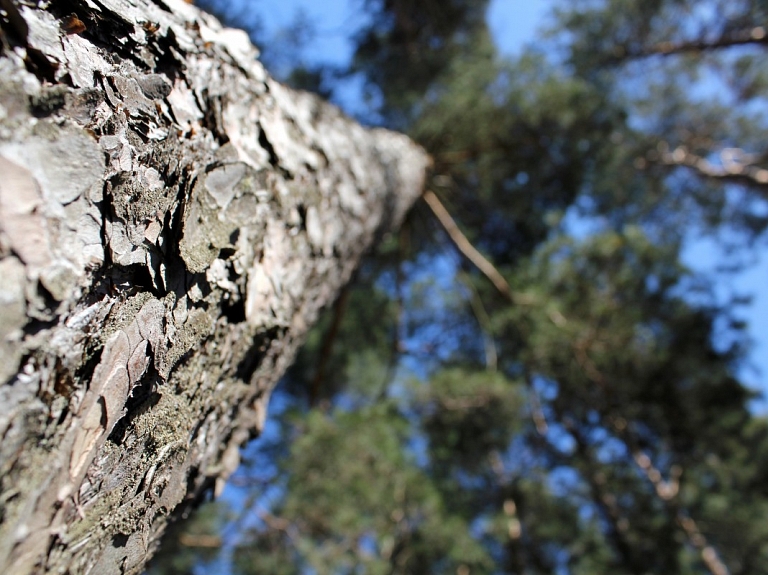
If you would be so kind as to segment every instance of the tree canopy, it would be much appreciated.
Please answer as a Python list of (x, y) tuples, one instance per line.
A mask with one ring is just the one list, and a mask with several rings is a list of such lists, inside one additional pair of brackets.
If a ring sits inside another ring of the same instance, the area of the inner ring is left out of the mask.
[[(734, 302), (717, 302), (708, 283), (681, 264), (680, 250), (690, 236), (704, 231), (741, 250), (765, 241), (768, 224), (768, 70), (765, 66), (768, 2), (753, 0), (596, 0), (556, 3), (551, 24), (537, 43), (513, 59), (499, 55), (486, 22), (486, 0), (365, 0), (366, 24), (350, 33), (355, 51), (347, 70), (294, 61), (285, 80), (333, 96), (334, 81), (354, 76), (363, 82), (370, 118), (410, 134), (435, 160), (429, 189), (398, 234), (385, 238), (314, 332), (275, 398), (273, 433), (245, 451), (248, 462), (234, 477), (242, 485), (234, 507), (219, 503), (180, 533), (219, 523), (230, 529), (224, 555), (233, 573), (684, 574), (768, 573), (768, 421), (749, 408), (754, 395), (738, 377), (747, 344)], [(171, 536), (165, 555), (179, 558), (203, 551)], [(230, 18), (224, 2), (210, 0), (207, 6)]]

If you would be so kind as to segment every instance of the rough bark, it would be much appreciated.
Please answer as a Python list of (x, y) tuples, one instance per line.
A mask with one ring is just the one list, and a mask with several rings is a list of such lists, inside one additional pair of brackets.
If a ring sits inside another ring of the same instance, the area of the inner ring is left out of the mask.
[(397, 222), (421, 190), (427, 155), (401, 135), (363, 128), (309, 94), (292, 92), (267, 77), (244, 33), (228, 30), (181, 0), (76, 0), (49, 2), (0, 0), (0, 278), (0, 569), (12, 573), (137, 573), (150, 557), (170, 513), (223, 482), (238, 464), (238, 448), (262, 428), (270, 390), (289, 364), (309, 325), (349, 277), (366, 247)]

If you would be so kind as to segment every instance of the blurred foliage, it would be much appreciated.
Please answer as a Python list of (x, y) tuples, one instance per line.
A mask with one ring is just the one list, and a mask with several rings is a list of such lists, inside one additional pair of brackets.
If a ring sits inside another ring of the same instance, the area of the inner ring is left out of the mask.
[[(249, 26), (273, 71), (289, 83), (333, 97), (339, 79), (360, 78), (371, 119), (408, 133), (433, 155), (434, 167), (429, 184), (470, 242), (503, 274), (511, 289), (503, 294), (460, 253), (424, 203), (415, 206), (401, 231), (386, 238), (316, 328), (275, 395), (271, 435), (245, 450), (246, 464), (234, 479), (260, 478), (256, 491), (233, 486), (236, 533), (223, 538), (219, 558), (232, 573), (434, 573), (759, 575), (768, 570), (768, 421), (748, 408), (755, 396), (738, 377), (747, 346), (736, 302), (718, 302), (707, 279), (695, 275), (680, 262), (680, 249), (696, 234), (706, 233), (741, 251), (765, 240), (768, 218), (767, 69), (768, 2), (752, 0), (583, 0), (555, 3), (553, 20), (536, 45), (512, 59), (499, 56), (486, 25), (486, 0), (359, 0), (365, 23), (349, 33), (355, 50), (348, 70), (303, 60), (302, 46), (312, 42), (312, 26), (304, 15), (272, 42), (258, 25), (258, 2), (244, 21), (221, 1), (207, 0), (225, 19)], [(201, 572), (210, 555), (172, 534), (152, 573)], [(180, 527), (181, 534), (213, 528), (208, 510)]]

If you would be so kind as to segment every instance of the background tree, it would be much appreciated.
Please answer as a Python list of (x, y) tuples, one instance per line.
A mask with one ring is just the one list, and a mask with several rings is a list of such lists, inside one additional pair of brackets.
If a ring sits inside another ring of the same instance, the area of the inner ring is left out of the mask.
[(286, 573), (603, 573), (756, 574), (768, 571), (766, 420), (748, 409), (753, 395), (737, 377), (746, 348), (735, 302), (718, 303), (708, 283), (680, 264), (680, 250), (691, 235), (706, 230), (733, 248), (765, 240), (768, 167), (766, 151), (765, 3), (613, 0), (559, 3), (547, 41), (511, 60), (498, 56), (484, 18), (487, 2), (371, 1), (364, 3), (371, 22), (353, 33), (356, 48), (348, 73), (363, 77), (372, 119), (408, 132), (434, 156), (434, 172), (429, 191), (402, 228), (358, 273), (356, 282), (329, 312), (283, 383), (285, 405), (272, 443), (253, 448), (253, 470), (275, 463), (278, 488), (251, 507), (257, 518), (232, 547), (235, 573), (262, 573), (276, 556)]

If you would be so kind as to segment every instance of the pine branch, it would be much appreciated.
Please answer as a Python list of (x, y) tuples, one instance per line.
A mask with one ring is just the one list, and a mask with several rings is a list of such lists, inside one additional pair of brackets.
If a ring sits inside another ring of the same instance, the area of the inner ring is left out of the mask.
[(701, 39), (678, 42), (666, 41), (657, 43), (639, 50), (626, 52), (622, 59), (633, 59), (644, 58), (656, 55), (666, 56), (689, 53), (700, 53), (738, 46), (751, 45), (768, 45), (768, 34), (763, 26), (757, 26), (750, 29), (726, 33), (719, 37), (711, 40)]
[[(703, 561), (712, 575), (730, 575), (728, 568), (720, 558), (716, 550), (707, 540), (699, 528), (695, 520), (685, 513), (677, 500), (677, 496), (679, 492), (679, 479), (683, 470), (673, 465), (670, 481), (664, 480), (662, 474), (653, 464), (649, 456), (642, 452), (636, 439), (628, 427), (627, 421), (619, 416), (609, 416), (607, 420), (617, 437), (625, 444), (635, 463), (653, 487), (656, 494), (669, 513), (683, 530), (690, 544), (695, 548), (699, 550)], [(605, 387), (605, 379), (588, 357), (584, 348), (580, 346), (577, 350), (577, 359), (589, 378), (601, 387)], [(575, 437), (577, 432), (574, 425), (565, 424), (566, 429)]]
[(574, 422), (568, 418), (563, 418), (561, 413), (557, 413), (558, 419), (574, 440), (578, 456), (586, 467), (581, 474), (587, 482), (592, 500), (598, 510), (609, 527), (608, 536), (612, 543), (616, 552), (621, 556), (625, 564), (631, 565), (635, 564), (635, 555), (628, 534), (630, 523), (618, 504), (616, 496), (607, 489), (605, 477), (596, 465), (587, 441)]
[(649, 457), (637, 449), (633, 449), (632, 454), (633, 458), (648, 480), (652, 484), (657, 495), (674, 514), (676, 521), (684, 531), (691, 545), (699, 550), (703, 561), (712, 575), (730, 575), (730, 571), (721, 559), (715, 548), (710, 544), (699, 528), (697, 522), (683, 511), (679, 505), (673, 505), (672, 500), (676, 498), (679, 488), (679, 481), (680, 468), (673, 469), (672, 479), (665, 481), (659, 471), (652, 463)]
[(707, 541), (692, 518), (683, 515), (681, 511), (678, 511), (677, 521), (687, 535), (689, 540), (700, 551), (702, 559), (712, 575), (730, 575), (730, 571), (720, 558), (716, 550)]
[(620, 417), (610, 416), (608, 420), (611, 426), (618, 436), (626, 445), (635, 463), (652, 486), (657, 495), (670, 515), (674, 516), (675, 521), (683, 530), (690, 544), (700, 552), (701, 558), (712, 575), (731, 575), (728, 567), (724, 564), (715, 548), (709, 542), (698, 526), (697, 522), (684, 511), (677, 500), (679, 489), (679, 479), (682, 474), (682, 468), (676, 464), (672, 466), (669, 480), (664, 480), (662, 474), (653, 463), (649, 456), (638, 447), (637, 441), (628, 426), (626, 420)]
[[(685, 146), (679, 146), (672, 151), (661, 152), (658, 161), (664, 165), (686, 167), (691, 169), (704, 178), (741, 184), (768, 190), (768, 170), (753, 163), (759, 158), (755, 155), (749, 154), (738, 148), (729, 148), (722, 151), (720, 155), (722, 165), (718, 166), (703, 157), (693, 153)], [(644, 160), (640, 159), (640, 167), (644, 166)]]

